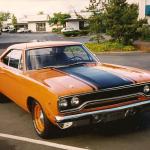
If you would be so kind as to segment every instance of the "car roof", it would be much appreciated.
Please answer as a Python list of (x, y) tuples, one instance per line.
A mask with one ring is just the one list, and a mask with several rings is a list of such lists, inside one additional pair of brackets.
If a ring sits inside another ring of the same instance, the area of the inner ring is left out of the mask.
[(65, 41), (47, 41), (43, 42), (38, 42), (26, 43), (16, 44), (9, 47), (8, 49), (18, 49), (25, 50), (37, 48), (47, 47), (62, 46), (76, 45), (80, 45), (82, 43), (77, 42)]

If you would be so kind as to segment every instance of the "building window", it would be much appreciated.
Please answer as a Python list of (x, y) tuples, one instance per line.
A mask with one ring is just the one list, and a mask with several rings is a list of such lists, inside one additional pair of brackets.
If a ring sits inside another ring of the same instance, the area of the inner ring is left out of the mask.
[(79, 28), (80, 30), (84, 29), (84, 21), (79, 21)]
[(150, 16), (150, 5), (146, 5), (145, 11), (145, 15), (148, 16)]
[(36, 23), (36, 31), (46, 31), (46, 23)]

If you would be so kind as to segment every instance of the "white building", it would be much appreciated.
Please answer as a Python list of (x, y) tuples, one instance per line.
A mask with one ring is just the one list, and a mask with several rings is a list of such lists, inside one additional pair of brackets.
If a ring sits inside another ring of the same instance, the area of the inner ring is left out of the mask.
[(131, 4), (134, 3), (135, 3), (139, 5), (139, 19), (142, 19), (147, 18), (149, 25), (150, 23), (150, 0), (127, 0), (127, 2)]
[[(150, 24), (150, 0), (128, 0), (126, 1), (130, 4), (134, 3), (139, 5), (139, 19), (143, 19), (145, 18), (147, 19), (149, 24)], [(67, 19), (66, 22), (66, 28), (72, 28), (76, 30), (79, 30), (83, 28), (88, 25), (86, 21), (87, 20), (82, 20), (77, 17), (75, 13), (72, 13), (71, 16), (71, 18)], [(91, 14), (92, 13), (86, 12), (82, 12), (78, 14), (84, 17), (84, 18), (88, 19)], [(108, 0), (104, 0), (105, 3)]]
[[(23, 16), (22, 18), (17, 18), (17, 26), (18, 30), (20, 28), (27, 28), (33, 32), (51, 32), (53, 27), (52, 28), (49, 24), (49, 15), (31, 15), (27, 16)], [(10, 18), (8, 21), (3, 22), (3, 27), (12, 26), (12, 22)]]
[(28, 16), (27, 19), (28, 25), (28, 29), (32, 31), (33, 32), (51, 32), (51, 28), (48, 22), (49, 20), (49, 16), (47, 15), (35, 15), (33, 16)]
[(73, 28), (74, 30), (78, 30), (82, 29), (87, 26), (90, 24), (88, 24), (86, 19), (88, 19), (90, 17), (91, 13), (87, 12), (81, 12), (77, 14), (81, 15), (84, 19), (83, 21), (80, 17), (79, 19), (75, 13), (71, 13), (70, 16), (71, 14), (71, 18), (67, 19), (66, 22), (66, 28)]

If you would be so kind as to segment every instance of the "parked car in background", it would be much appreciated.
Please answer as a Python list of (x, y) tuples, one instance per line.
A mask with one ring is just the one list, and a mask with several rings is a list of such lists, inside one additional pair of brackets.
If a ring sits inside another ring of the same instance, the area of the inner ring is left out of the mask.
[(12, 33), (16, 32), (16, 31), (14, 27), (8, 27), (10, 26), (2, 28), (2, 32), (7, 32)]
[[(52, 136), (57, 136), (60, 131), (73, 127), (90, 124), (95, 124), (122, 119), (130, 116), (134, 117), (136, 115), (145, 111), (150, 111), (150, 72), (145, 70), (129, 67), (103, 63), (99, 62), (98, 58), (94, 55), (83, 45), (77, 42), (59, 42), (61, 41), (54, 42), (41, 42), (17, 44), (9, 47), (6, 52), (3, 53), (0, 58), (0, 93), (5, 95), (25, 110), (31, 113), (35, 130), (40, 137), (45, 138)], [(0, 98), (0, 102), (4, 102), (5, 99)]]
[(9, 31), (9, 27), (4, 27), (3, 29), (2, 27), (2, 32), (8, 32)]
[(71, 31), (75, 31), (75, 29), (73, 28), (63, 28), (61, 31), (62, 33)]
[(21, 28), (17, 30), (17, 33), (31, 33), (31, 30), (25, 28)]

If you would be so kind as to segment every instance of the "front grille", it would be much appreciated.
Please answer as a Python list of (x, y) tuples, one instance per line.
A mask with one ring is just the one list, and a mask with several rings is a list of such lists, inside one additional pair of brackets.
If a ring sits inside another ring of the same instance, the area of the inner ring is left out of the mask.
[(96, 103), (93, 103), (88, 105), (83, 108), (85, 109), (89, 109), (94, 108), (107, 106), (121, 103), (126, 102), (131, 102), (138, 99), (138, 96), (134, 96), (136, 97), (122, 99), (112, 100), (107, 100)]
[[(108, 89), (106, 89), (91, 93), (76, 95), (80, 100), (80, 104), (79, 106), (75, 108), (71, 106), (71, 98), (74, 96), (64, 97), (67, 101), (68, 101), (69, 105), (67, 109), (68, 110), (61, 110), (64, 111), (79, 110), (83, 106), (88, 109), (89, 108), (101, 107), (102, 106), (116, 104), (123, 102), (132, 101), (134, 98), (134, 100), (138, 99), (137, 94), (139, 97), (139, 92), (141, 95), (144, 94), (143, 91), (145, 85), (149, 85), (150, 87), (150, 83), (146, 83), (148, 84), (141, 84), (126, 86), (119, 87)], [(129, 98), (130, 95), (134, 95), (136, 97)], [(148, 96), (150, 96), (149, 94)], [(95, 102), (96, 100), (96, 104)]]
[(135, 86), (120, 88), (116, 88), (109, 90), (104, 90), (94, 93), (89, 94), (81, 95), (79, 97), (82, 102), (88, 101), (95, 100), (107, 99), (115, 97), (122, 97), (122, 96), (134, 94), (139, 93), (143, 93), (143, 91), (144, 85), (138, 85), (140, 86)]

